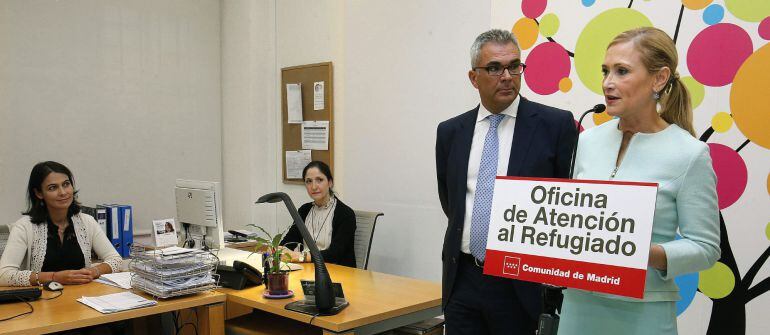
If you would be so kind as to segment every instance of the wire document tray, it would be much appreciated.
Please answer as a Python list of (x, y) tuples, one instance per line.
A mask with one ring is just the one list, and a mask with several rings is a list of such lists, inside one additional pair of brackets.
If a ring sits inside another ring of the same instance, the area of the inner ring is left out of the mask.
[(161, 299), (207, 291), (218, 288), (219, 275), (214, 272), (219, 261), (215, 255), (207, 251), (176, 249), (176, 253), (167, 252), (162, 249), (157, 250), (153, 248), (135, 244), (131, 249), (132, 260), (129, 266), (134, 275), (131, 280), (132, 288), (143, 291), (157, 298)]

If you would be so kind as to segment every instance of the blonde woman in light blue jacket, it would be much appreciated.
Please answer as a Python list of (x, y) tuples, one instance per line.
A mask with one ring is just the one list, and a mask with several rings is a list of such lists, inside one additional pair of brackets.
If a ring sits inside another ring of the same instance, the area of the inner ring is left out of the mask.
[[(720, 234), (715, 172), (712, 167), (708, 146), (695, 138), (689, 94), (676, 71), (678, 56), (672, 40), (666, 33), (656, 28), (646, 27), (627, 31), (619, 35), (610, 43), (601, 69), (604, 75), (603, 87), (608, 113), (615, 118), (585, 132), (580, 138), (575, 167), (575, 178), (582, 179), (648, 182), (659, 183), (657, 195), (644, 297), (636, 299), (570, 289), (565, 291), (558, 334), (677, 334), (675, 302), (680, 299), (674, 279), (678, 275), (705, 270), (713, 266), (720, 256)], [(682, 239), (675, 238), (678, 232)]]

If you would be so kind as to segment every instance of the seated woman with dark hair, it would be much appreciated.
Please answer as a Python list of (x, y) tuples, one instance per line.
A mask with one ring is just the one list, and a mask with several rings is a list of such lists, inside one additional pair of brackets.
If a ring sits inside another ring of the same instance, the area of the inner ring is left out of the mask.
[[(46, 282), (54, 281), (64, 284), (82, 284), (90, 282), (103, 274), (120, 271), (122, 260), (94, 218), (81, 212), (74, 186), (74, 179), (69, 169), (60, 163), (49, 161), (36, 164), (32, 170), (29, 181), (27, 196), (28, 208), (20, 219), (12, 225), (7, 244), (0, 260), (0, 286), (18, 286), (41, 285)], [(96, 265), (92, 265), (92, 249), (104, 263)]]
[[(336, 197), (333, 190), (333, 178), (329, 166), (321, 161), (313, 161), (306, 166), (303, 171), (303, 177), (308, 195), (314, 200), (301, 206), (298, 211), (319, 249), (325, 262), (352, 267), (356, 266), (354, 247), (354, 236), (356, 227), (354, 211)], [(301, 234), (296, 225), (292, 225), (288, 232), (280, 244), (292, 246), (303, 242)]]

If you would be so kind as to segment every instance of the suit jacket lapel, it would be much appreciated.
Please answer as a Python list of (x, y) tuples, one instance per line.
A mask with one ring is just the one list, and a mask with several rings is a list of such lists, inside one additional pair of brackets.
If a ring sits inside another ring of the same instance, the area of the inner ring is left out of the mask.
[(538, 125), (536, 112), (533, 104), (527, 100), (522, 98), (517, 113), (512, 145), (507, 174), (509, 176), (520, 176), (523, 164), (526, 160), (531, 145), (532, 138), (536, 131)]

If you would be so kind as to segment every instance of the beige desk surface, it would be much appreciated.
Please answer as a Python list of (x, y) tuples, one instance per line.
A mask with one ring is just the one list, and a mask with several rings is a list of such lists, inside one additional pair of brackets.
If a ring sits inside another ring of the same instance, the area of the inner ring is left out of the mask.
[[(77, 301), (81, 296), (95, 296), (123, 292), (127, 290), (94, 282), (83, 285), (66, 285), (61, 296), (52, 300), (38, 300), (30, 303), (34, 308), (34, 312), (11, 320), (0, 322), (0, 334), (37, 334), (61, 331), (107, 323), (189, 308), (203, 307), (201, 318), (204, 324), (201, 334), (208, 333), (222, 334), (224, 327), (224, 303), (227, 295), (214, 291), (183, 297), (161, 300), (155, 306), (108, 314), (103, 314)], [(6, 318), (30, 310), (24, 302), (12, 303), (0, 304), (0, 318)], [(53, 292), (43, 291), (43, 298), (54, 296)], [(133, 292), (149, 298), (146, 294)], [(211, 311), (207, 307), (212, 307)]]
[[(351, 304), (336, 316), (318, 316), (313, 320), (312, 325), (336, 332), (341, 332), (365, 325), (438, 306), (441, 304), (441, 284), (352, 268), (327, 264), (332, 281), (342, 283), (345, 297)], [(313, 264), (304, 262), (302, 270), (290, 272), (290, 289), (296, 293), (293, 298), (277, 300), (266, 299), (262, 295), (265, 286), (254, 287), (242, 290), (220, 289), (219, 291), (227, 294), (228, 303), (235, 303), (307, 323), (311, 320), (312, 316), (286, 310), (284, 307), (287, 303), (303, 299), (300, 279), (314, 280)]]

